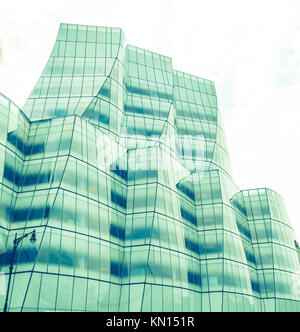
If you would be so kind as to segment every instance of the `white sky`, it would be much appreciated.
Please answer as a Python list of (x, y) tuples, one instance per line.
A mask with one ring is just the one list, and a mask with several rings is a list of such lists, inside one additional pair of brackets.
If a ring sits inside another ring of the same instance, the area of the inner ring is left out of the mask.
[(290, 217), (300, 240), (300, 223), (299, 219), (300, 157), (299, 151), (300, 141), (300, 38), (300, 0), (294, 0), (137, 0), (53, 0), (49, 1), (33, 0), (11, 0), (0, 2), (0, 44), (1, 48), (0, 71), (0, 91), (22, 107), (31, 90), (39, 77), (52, 49), (60, 22), (69, 23), (119, 27), (124, 30), (128, 43), (172, 57), (174, 68), (202, 77), (213, 80), (216, 86), (220, 111), (222, 112), (232, 163), (234, 180), (242, 188), (269, 187), (277, 191), (284, 197)]

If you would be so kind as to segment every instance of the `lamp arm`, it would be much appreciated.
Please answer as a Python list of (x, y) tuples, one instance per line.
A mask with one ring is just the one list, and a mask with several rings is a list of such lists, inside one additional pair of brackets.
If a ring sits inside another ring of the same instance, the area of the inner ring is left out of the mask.
[(17, 248), (20, 242), (27, 237), (35, 232), (35, 230), (33, 231), (28, 233), (18, 238), (16, 237), (14, 240), (14, 244), (16, 247)]

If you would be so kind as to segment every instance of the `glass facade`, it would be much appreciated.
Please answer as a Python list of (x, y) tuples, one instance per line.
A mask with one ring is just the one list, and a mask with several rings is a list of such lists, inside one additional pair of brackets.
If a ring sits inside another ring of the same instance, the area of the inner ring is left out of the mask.
[[(10, 311), (194, 311), (300, 311), (300, 271), (297, 242), (281, 197), (270, 189), (240, 190), (233, 181), (228, 154), (213, 82), (178, 71), (173, 69), (171, 58), (126, 44), (122, 29), (61, 24), (53, 50), (42, 74), (22, 110), (0, 93), (0, 279), (7, 284), (15, 233), (21, 236), (36, 229), (37, 241), (34, 246), (26, 238), (19, 246), (15, 260), (8, 305)], [(0, 292), (0, 309), (4, 306), (5, 292)]]

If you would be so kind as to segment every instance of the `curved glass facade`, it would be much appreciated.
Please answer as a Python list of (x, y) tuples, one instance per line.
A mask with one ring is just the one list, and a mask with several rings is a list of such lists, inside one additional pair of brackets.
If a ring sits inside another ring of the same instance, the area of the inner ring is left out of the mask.
[[(61, 24), (53, 50), (42, 74), (22, 110), (0, 93), (0, 279), (7, 284), (15, 233), (21, 236), (36, 229), (37, 241), (33, 246), (26, 238), (19, 246), (15, 260), (8, 306), (9, 311), (274, 311), (300, 311), (300, 269), (294, 232), (291, 226), (282, 200), (278, 194), (268, 189), (240, 190), (232, 180), (228, 154), (213, 82), (174, 70), (171, 58), (126, 44), (121, 29)], [(4, 307), (5, 293), (0, 291), (0, 308)]]

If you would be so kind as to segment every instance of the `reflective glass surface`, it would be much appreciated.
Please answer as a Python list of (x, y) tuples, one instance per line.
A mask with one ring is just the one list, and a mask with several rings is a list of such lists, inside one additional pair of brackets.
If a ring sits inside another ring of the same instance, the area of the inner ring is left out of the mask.
[[(26, 238), (20, 243), (15, 257), (9, 301), (9, 311), (278, 311), (300, 311), (299, 249), (282, 198), (271, 189), (242, 190), (235, 185), (231, 175), (230, 162), (213, 82), (174, 69), (171, 58), (126, 44), (122, 29), (61, 24), (53, 50), (42, 74), (22, 110), (0, 93), (0, 278), (7, 284), (15, 234), (21, 235), (36, 230), (37, 241), (34, 245)], [(0, 310), (4, 305), (6, 289), (0, 289)]]

